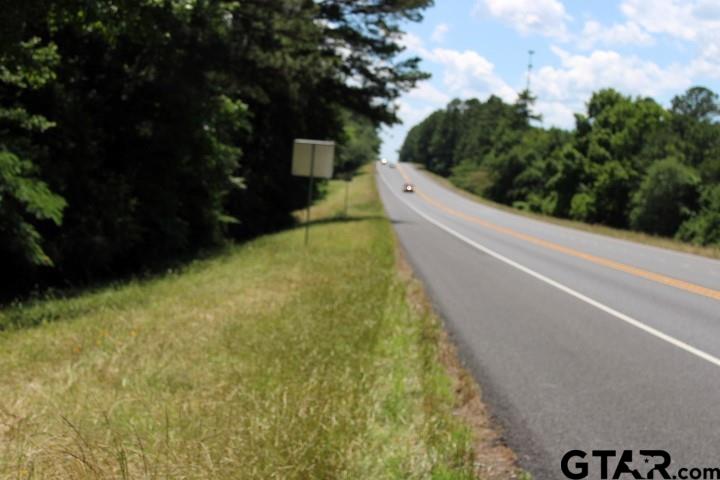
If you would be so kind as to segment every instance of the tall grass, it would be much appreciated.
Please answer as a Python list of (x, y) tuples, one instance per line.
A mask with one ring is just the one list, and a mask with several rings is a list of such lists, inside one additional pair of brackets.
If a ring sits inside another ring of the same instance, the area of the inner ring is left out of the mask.
[(396, 275), (394, 243), (388, 222), (383, 216), (371, 176), (365, 172), (351, 183), (351, 216), (343, 219), (344, 186), (331, 184), (328, 198), (312, 212), (315, 219), (323, 219), (312, 227), (309, 249), (304, 247), (302, 228), (267, 236), (153, 280), (133, 282), (70, 299), (52, 300), (0, 310), (0, 324), (10, 327), (0, 335), (0, 477), (16, 479), (185, 478), (472, 478), (473, 456), (470, 431), (453, 414), (455, 399), (450, 380), (438, 360), (438, 326), (432, 317), (407, 305), (407, 282)]

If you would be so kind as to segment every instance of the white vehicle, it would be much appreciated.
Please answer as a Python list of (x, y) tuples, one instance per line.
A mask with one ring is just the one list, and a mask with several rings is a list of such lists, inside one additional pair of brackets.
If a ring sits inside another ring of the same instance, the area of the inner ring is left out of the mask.
[(380, 161), (381, 164), (384, 165), (388, 164), (388, 160), (386, 158), (382, 158)]

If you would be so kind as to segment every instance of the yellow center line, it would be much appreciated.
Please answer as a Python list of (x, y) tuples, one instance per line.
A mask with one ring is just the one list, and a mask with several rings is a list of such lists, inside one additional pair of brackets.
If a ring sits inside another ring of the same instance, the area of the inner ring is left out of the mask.
[[(426, 202), (451, 215), (468, 221), (492, 230), (560, 253), (632, 275), (699, 295), (716, 300), (720, 300), (720, 291), (656, 273), (605, 258), (583, 252), (552, 242), (486, 221), (478, 217), (455, 210), (426, 194), (416, 189), (416, 193)], [(399, 164), (397, 168), (406, 182), (411, 183), (411, 179)]]

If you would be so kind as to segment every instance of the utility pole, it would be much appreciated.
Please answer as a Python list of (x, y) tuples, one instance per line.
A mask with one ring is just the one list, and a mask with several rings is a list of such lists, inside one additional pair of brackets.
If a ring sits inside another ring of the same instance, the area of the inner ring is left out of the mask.
[(532, 63), (534, 52), (535, 54), (534, 50), (530, 50), (528, 51), (529, 57), (528, 65), (526, 90), (529, 94), (530, 93), (531, 81), (531, 75), (533, 67), (533, 61)]

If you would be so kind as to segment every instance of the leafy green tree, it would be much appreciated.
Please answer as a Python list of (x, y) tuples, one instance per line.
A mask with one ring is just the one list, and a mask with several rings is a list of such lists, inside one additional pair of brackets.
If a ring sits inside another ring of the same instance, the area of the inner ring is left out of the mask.
[(508, 194), (511, 204), (519, 208), (551, 214), (553, 202), (547, 201), (553, 192), (548, 186), (548, 182), (555, 174), (562, 148), (572, 138), (567, 132), (557, 129), (544, 130), (540, 129), (532, 129), (525, 134), (521, 142), (517, 147), (521, 153), (525, 157), (523, 161), (524, 165), (522, 172), (515, 176)]
[(516, 128), (521, 129), (526, 128), (530, 125), (532, 121), (538, 121), (542, 120), (542, 115), (533, 112), (533, 107), (538, 97), (532, 95), (532, 94), (528, 89), (521, 91), (514, 105), (514, 116), (517, 123), (513, 125)]
[(436, 172), (442, 175), (448, 175), (455, 164), (456, 160), (454, 153), (461, 132), (460, 128), (464, 107), (463, 103), (458, 100), (453, 100), (446, 108), (444, 114), (438, 118), (434, 125), (434, 129), (431, 134), (427, 153), (429, 160), (428, 167), (431, 171)]
[(677, 233), (676, 237), (682, 240), (702, 245), (713, 245), (720, 246), (720, 185), (716, 184), (712, 184), (703, 186), (700, 201), (700, 209), (696, 214), (684, 222), (680, 227)]
[(52, 260), (43, 249), (41, 235), (32, 223), (28, 222), (28, 217), (38, 220), (49, 220), (60, 226), (62, 219), (62, 212), (66, 204), (63, 199), (49, 190), (46, 184), (32, 175), (33, 167), (30, 162), (22, 160), (8, 150), (0, 150), (0, 230), (3, 240), (0, 248), (4, 257), (13, 264), (18, 264), (11, 258), (19, 256), (26, 262), (36, 265), (52, 265)]
[[(239, 239), (290, 224), (292, 211), (305, 204), (307, 183), (290, 175), (289, 163), (293, 138), (302, 137), (348, 140), (347, 168), (369, 154), (356, 136), (372, 139), (368, 149), (376, 151), (376, 137), (370, 132), (381, 123), (396, 123), (395, 98), (427, 75), (417, 69), (418, 59), (401, 57), (401, 22), (418, 20), (430, 0), (340, 0), (186, 1), (32, 0), (14, 3), (3, 13), (0, 43), (0, 182), (0, 261), (13, 260), (20, 243), (31, 261), (0, 274), (0, 281), (17, 286), (17, 276), (25, 276), (25, 286), (40, 282), (71, 283), (121, 275), (163, 264), (231, 238)], [(30, 264), (47, 262), (54, 259), (55, 269), (39, 271)], [(359, 123), (344, 117), (344, 110), (368, 119)]]
[[(594, 204), (594, 198), (587, 193), (588, 163), (581, 153), (574, 147), (572, 143), (568, 143), (559, 149), (557, 153), (553, 155), (549, 167), (550, 173), (545, 187), (547, 192), (543, 205), (543, 212), (561, 217), (582, 218), (592, 218), (595, 213), (587, 208)], [(574, 200), (577, 193), (583, 193), (588, 197), (581, 200)]]
[(677, 96), (672, 99), (672, 112), (681, 116), (690, 118), (697, 121), (713, 122), (720, 114), (720, 97), (714, 92), (704, 87), (697, 86), (689, 89), (685, 94)]
[(323, 46), (321, 54), (334, 62), (337, 68), (322, 77), (323, 93), (340, 104), (375, 121), (394, 124), (398, 121), (394, 100), (421, 80), (430, 76), (418, 69), (420, 59), (416, 57), (398, 59), (398, 55), (403, 52), (404, 46), (399, 42), (402, 22), (422, 20), (422, 10), (432, 4), (432, 0), (320, 0), (316, 2), (303, 2), (303, 6), (314, 13), (313, 24), (320, 28), (319, 35)]
[(462, 133), (458, 139), (455, 151), (458, 163), (467, 163), (477, 166), (481, 165), (494, 146), (493, 140), (497, 130), (507, 123), (509, 117), (514, 115), (513, 107), (508, 105), (497, 96), (490, 96), (485, 102), (481, 102), (476, 99), (466, 101), (461, 123)]
[(48, 221), (60, 226), (66, 203), (64, 199), (50, 190), (47, 184), (38, 177), (37, 161), (46, 153), (36, 145), (36, 140), (55, 125), (41, 114), (33, 112), (26, 107), (21, 100), (23, 95), (41, 89), (56, 78), (54, 71), (59, 60), (55, 45), (42, 44), (40, 39), (36, 37), (13, 45), (3, 44), (0, 50), (0, 260), (9, 270), (52, 265), (53, 261), (43, 247), (43, 238), (35, 224)]
[(689, 218), (697, 207), (700, 178), (696, 171), (690, 167), (684, 165), (675, 158), (671, 157), (654, 163), (648, 170), (638, 190), (633, 194), (632, 207), (630, 214), (630, 226), (635, 229), (655, 234), (670, 236), (674, 235), (682, 223)]
[[(495, 147), (483, 162), (484, 167), (490, 171), (491, 185), (486, 191), (488, 197), (496, 201), (510, 204), (522, 199), (518, 193), (514, 191), (515, 180), (532, 162), (537, 160), (537, 153), (527, 146), (534, 143), (530, 134), (524, 136), (522, 131), (518, 131), (510, 128), (501, 128), (496, 131), (494, 143)], [(524, 139), (528, 141), (523, 143)]]
[[(586, 112), (576, 115), (575, 131), (546, 130), (532, 126), (534, 97), (523, 91), (514, 104), (510, 105), (492, 96), (485, 103), (475, 99), (453, 102), (450, 108), (435, 112), (410, 131), (402, 150), (403, 157), (417, 161), (442, 174), (450, 170), (450, 180), (461, 187), (515, 207), (578, 220), (624, 228), (629, 227), (664, 235), (674, 236), (680, 226), (684, 236), (701, 243), (706, 236), (713, 238), (713, 190), (708, 188), (720, 181), (720, 124), (716, 123), (718, 108), (717, 94), (707, 89), (696, 86), (673, 100), (673, 109), (667, 110), (650, 98), (631, 98), (611, 89), (599, 90), (588, 101)], [(444, 141), (443, 150), (448, 151), (454, 144), (454, 157), (441, 159), (426, 142), (428, 138)], [(702, 212), (698, 212), (698, 191), (703, 191)], [(460, 112), (451, 122), (446, 119), (450, 111)]]
[(245, 156), (237, 175), (245, 179), (247, 187), (228, 196), (227, 209), (241, 221), (230, 228), (233, 238), (242, 238), (290, 224), (292, 211), (304, 205), (307, 197), (306, 182), (290, 176), (288, 161), (291, 155), (292, 141), (296, 137), (339, 139), (343, 134), (341, 107), (364, 116), (374, 124), (397, 122), (394, 99), (427, 75), (418, 70), (418, 58), (396, 60), (403, 47), (399, 42), (400, 22), (419, 20), (422, 9), (431, 3), (427, 0), (371, 0), (356, 2), (329, 0), (314, 2), (273, 0), (265, 2), (244, 2), (240, 4), (241, 15), (234, 17), (238, 23), (234, 31), (238, 37), (236, 43), (245, 46), (231, 62), (238, 76), (241, 95), (252, 113), (253, 136), (242, 147)]
[(423, 165), (432, 171), (435, 167), (436, 163), (433, 156), (431, 155), (430, 144), (438, 125), (442, 123), (446, 112), (444, 109), (432, 113), (430, 116), (410, 130), (399, 152), (399, 162), (418, 163)]
[(677, 139), (678, 149), (691, 165), (696, 167), (705, 181), (710, 182), (720, 182), (720, 125), (717, 121), (720, 111), (720, 104), (717, 94), (704, 87), (692, 87), (684, 94), (673, 98), (671, 111), (673, 115), (672, 121), (673, 133)]
[(359, 115), (348, 112), (344, 112), (343, 116), (344, 132), (342, 140), (337, 149), (335, 170), (336, 174), (352, 173), (362, 165), (377, 159), (380, 151), (381, 141), (376, 128), (368, 119)]
[(614, 90), (609, 89), (594, 93), (588, 104), (587, 117), (579, 115), (575, 142), (576, 148), (584, 158), (584, 173), (578, 183), (577, 198), (571, 202), (570, 216), (575, 219), (621, 227), (628, 226), (628, 207), (631, 195), (638, 187), (643, 173), (651, 161), (645, 153), (649, 139), (654, 138), (654, 133), (668, 124), (669, 114), (653, 100), (642, 98), (634, 99), (622, 95)]
[(451, 182), (461, 188), (477, 195), (484, 196), (488, 196), (488, 190), (493, 184), (490, 172), (487, 168), (478, 165), (470, 161), (466, 161), (460, 163), (454, 167), (450, 178)]

